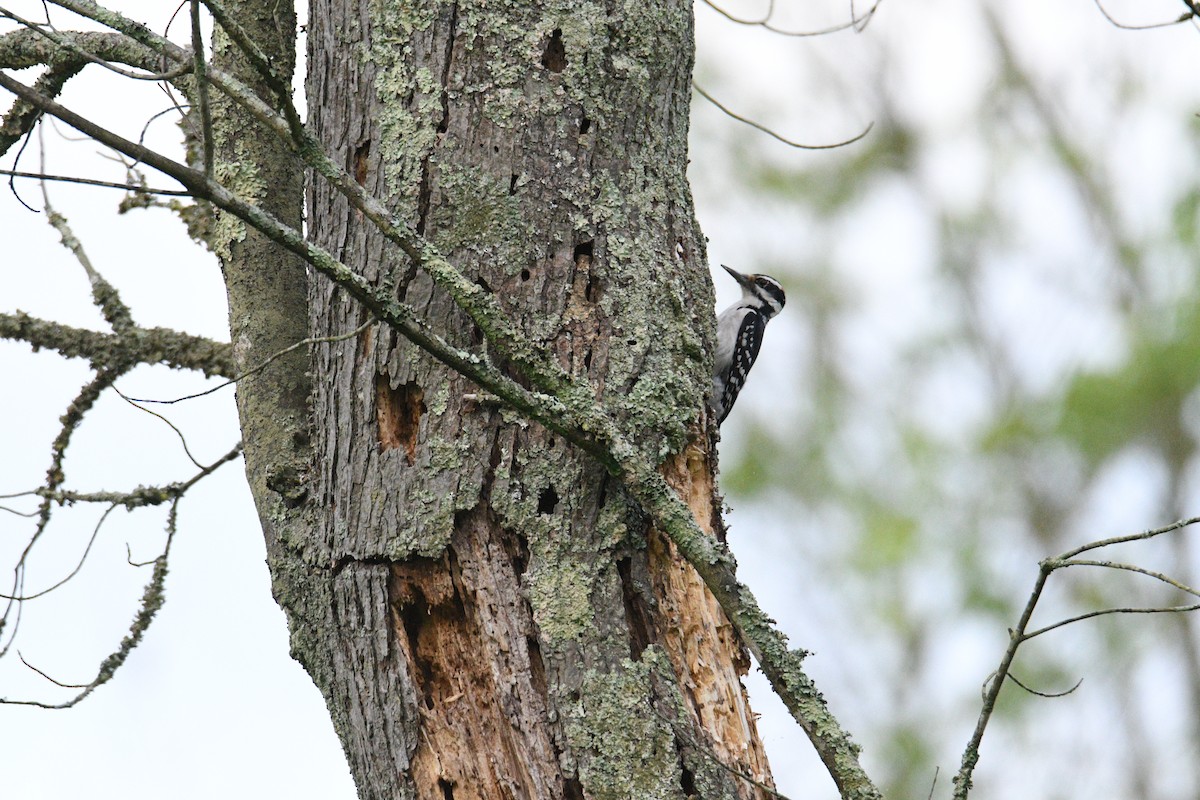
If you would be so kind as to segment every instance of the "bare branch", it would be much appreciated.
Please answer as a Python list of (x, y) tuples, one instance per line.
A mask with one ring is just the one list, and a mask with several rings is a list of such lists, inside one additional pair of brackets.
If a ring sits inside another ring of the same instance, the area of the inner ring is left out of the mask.
[[(6, 153), (11, 146), (28, 134), (41, 116), (41, 112), (26, 102), (18, 100), (0, 124), (0, 155)], [(83, 68), (83, 62), (77, 61), (72, 63), (54, 65), (39, 77), (33, 87), (40, 93), (49, 97), (57, 97), (68, 80), (76, 75)]]
[(27, 29), (43, 37), (57, 47), (87, 62), (93, 63), (122, 76), (134, 80), (153, 81), (172, 80), (186, 74), (191, 69), (190, 65), (182, 65), (171, 71), (146, 74), (135, 73), (118, 67), (105, 58), (89, 51), (76, 42), (72, 34), (61, 35), (48, 27), (25, 19), (0, 6), (0, 18), (10, 19)]
[(1087, 619), (1114, 614), (1143, 614), (1182, 613), (1200, 610), (1200, 603), (1184, 606), (1156, 607), (1130, 607), (1110, 608), (1083, 613), (1060, 621), (1028, 633), (1023, 636), (1023, 641), (1027, 641), (1050, 631)]
[(163, 415), (150, 409), (144, 407), (124, 394), (114, 386), (113, 389), (124, 401), (133, 407), (160, 420), (170, 428), (177, 436), (180, 441), (183, 450), (188, 459), (198, 468), (204, 468), (196, 459), (191, 452), (184, 434), (179, 428)]
[(1200, 521), (1200, 517), (1194, 517), (1139, 533), (1098, 540), (1075, 548), (1055, 558), (1046, 559), (1040, 562), (1037, 580), (1016, 627), (1009, 631), (1010, 640), (999, 666), (985, 684), (983, 701), (976, 727), (964, 752), (960, 769), (953, 782), (955, 787), (954, 796), (956, 800), (965, 800), (971, 788), (971, 777), (979, 756), (979, 746), (1006, 678), (1011, 678), (1011, 665), (1021, 644), (1050, 631), (1086, 619), (1118, 613), (1139, 614), (1177, 613), (1200, 610), (1200, 603), (1184, 606), (1145, 608), (1111, 608), (1083, 613), (1027, 633), (1029, 623), (1049, 577), (1054, 571), (1071, 566), (1096, 566), (1126, 570), (1152, 577), (1194, 596), (1200, 596), (1195, 590), (1160, 573), (1117, 562), (1080, 560), (1074, 558), (1082, 553), (1114, 545), (1146, 540), (1190, 526)]
[(69, 684), (61, 682), (48, 675), (48, 674), (29, 663), (18, 650), (18, 658), (21, 660), (22, 664), (48, 681), (60, 687), (65, 688), (78, 689), (85, 688), (87, 684)]
[[(65, 454), (74, 433), (87, 411), (91, 409), (100, 396), (124, 370), (106, 367), (99, 370), (92, 380), (82, 388), (60, 419), (61, 427), (51, 447), (51, 460), (43, 488), (49, 491), (56, 491), (65, 480), (64, 465)], [(22, 594), (26, 560), (46, 530), (51, 518), (52, 508), (50, 501), (44, 498), (39, 505), (35, 529), (14, 567), (12, 590), (5, 596), (11, 598)], [(0, 618), (1, 630), (16, 606), (18, 621), (22, 604), (14, 599), (9, 599)], [(15, 622), (9, 633), (9, 641), (0, 650), (0, 658), (4, 657), (15, 638), (17, 625)]]
[(1124, 30), (1147, 30), (1172, 26), (1188, 21), (1196, 16), (1196, 11), (1188, 1), (1184, 0), (1189, 9), (1174, 20), (1144, 25), (1133, 25), (1123, 24), (1110, 15), (1100, 0), (1094, 0), (1096, 7), (1111, 25)]
[(44, 203), (43, 207), (49, 223), (59, 232), (61, 244), (71, 251), (85, 271), (91, 284), (94, 303), (101, 311), (105, 319), (117, 334), (124, 334), (136, 328), (130, 309), (121, 299), (118, 291), (94, 268), (83, 247), (72, 231), (66, 218), (55, 210), (50, 202), (44, 182), (42, 186)]
[(822, 150), (843, 147), (861, 140), (872, 130), (874, 123), (869, 123), (863, 131), (848, 139), (836, 143), (820, 145), (810, 145), (796, 142), (784, 137), (767, 127), (755, 121), (737, 114), (719, 102), (693, 80), (692, 85), (695, 91), (726, 115), (765, 133), (790, 147), (809, 150)]
[(1069, 559), (1061, 562), (1059, 566), (1063, 568), (1073, 566), (1092, 566), (1132, 572), (1150, 577), (1192, 596), (1200, 598), (1200, 591), (1193, 588), (1162, 573), (1132, 565), (1119, 562), (1076, 559)]
[[(52, 41), (40, 32), (27, 28), (0, 35), (0, 69), (20, 69), (44, 65), (50, 68), (78, 64), (82, 52), (108, 63), (119, 63), (150, 71), (154, 71), (163, 59), (150, 48), (121, 33), (113, 32), (57, 32), (58, 42)], [(69, 40), (75, 49), (59, 44)]]
[(302, 347), (314, 344), (339, 342), (356, 337), (372, 325), (378, 323), (374, 318), (349, 333), (334, 336), (306, 338), (272, 355), (256, 366), (216, 386), (204, 391), (168, 400), (164, 400), (137, 398), (124, 398), (137, 403), (151, 403), (169, 405), (209, 395), (258, 373), (280, 358)]
[(62, 579), (42, 590), (28, 594), (12, 595), (0, 593), (0, 599), (12, 601), (23, 602), (38, 598), (48, 594), (66, 584), (80, 572), (101, 529), (110, 514), (118, 505), (111, 503), (101, 516), (95, 527), (79, 560), (74, 568)]
[(50, 709), (65, 709), (78, 704), (100, 686), (109, 681), (140, 642), (157, 612), (164, 602), (164, 588), (170, 547), (176, 530), (178, 498), (172, 504), (167, 523), (167, 541), (162, 554), (155, 561), (153, 574), (143, 593), (138, 612), (129, 630), (117, 649), (102, 662), (94, 679), (83, 687), (83, 691), (68, 701), (57, 704), (28, 700), (11, 700), (0, 697), (0, 704), (26, 705)]
[(1027, 686), (1018, 679), (1010, 672), (1006, 677), (1023, 690), (1029, 693), (1040, 697), (1052, 699), (1066, 696), (1075, 692), (1083, 682), (1083, 678), (1081, 678), (1072, 686), (1068, 689), (1060, 692), (1052, 693), (1035, 690)]
[(979, 749), (982, 738), (995, 707), (996, 702), (1020, 645), (1024, 638), (1024, 633), (1045, 587), (1046, 582), (1053, 569), (1048, 562), (1042, 562), (1032, 591), (1016, 627), (1009, 632), (1010, 642), (997, 669), (985, 685), (981, 710), (975, 728), (964, 752), (960, 769), (953, 780), (955, 800), (965, 800), (972, 786), (971, 776), (979, 758)]
[(107, 503), (122, 506), (129, 510), (140, 507), (155, 506), (181, 498), (196, 484), (225, 464), (237, 458), (242, 452), (242, 446), (240, 442), (211, 464), (203, 467), (188, 480), (159, 486), (140, 486), (128, 492), (83, 492), (64, 490), (49, 490), (42, 488), (26, 494), (34, 494), (60, 505), (68, 505), (80, 502), (95, 503)]
[(1089, 543), (1067, 552), (1059, 556), (1058, 560), (1064, 561), (1072, 559), (1085, 552), (1113, 545), (1146, 540), (1187, 527), (1200, 522), (1200, 516), (1177, 521), (1168, 525), (1134, 534), (1109, 538)]
[(860, 17), (853, 14), (851, 19), (844, 23), (826, 28), (812, 31), (795, 31), (780, 28), (770, 22), (774, 11), (774, 2), (770, 4), (767, 11), (762, 18), (756, 20), (737, 17), (710, 0), (703, 0), (704, 4), (731, 22), (740, 25), (751, 27), (760, 27), (767, 31), (781, 36), (801, 38), (828, 35), (850, 29), (861, 31), (876, 13), (882, 0), (877, 0), (866, 13)]
[(70, 176), (52, 175), (39, 172), (29, 172), (0, 169), (0, 175), (23, 178), (35, 179), (41, 181), (61, 182), (98, 187), (121, 189), (139, 195), (157, 195), (183, 197), (191, 197), (190, 192), (183, 190), (173, 190), (159, 189), (132, 184), (107, 181)]

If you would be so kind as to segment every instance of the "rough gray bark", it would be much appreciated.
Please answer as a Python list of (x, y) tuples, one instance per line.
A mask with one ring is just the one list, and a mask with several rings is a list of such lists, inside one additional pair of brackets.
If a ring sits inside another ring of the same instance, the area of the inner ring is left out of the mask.
[[(770, 781), (738, 675), (746, 666), (725, 620), (696, 578), (594, 462), (551, 434), (474, 395), (476, 388), (381, 327), (370, 327), (356, 339), (318, 348), (313, 363), (315, 444), (311, 505), (319, 516), (316, 526), (291, 525), (286, 547), (271, 556), (278, 595), (291, 617), (294, 650), (323, 689), (363, 797), (753, 797), (759, 791), (716, 763)], [(690, 498), (699, 518), (716, 522), (706, 436), (700, 431), (713, 297), (684, 172), (692, 40), (690, 3), (612, 4), (567, 1), (536, 10), (520, 3), (363, 3), (335, 0), (311, 6), (308, 93), (312, 129), (333, 157), (468, 275), (499, 297), (525, 334), (594, 386), (602, 400)], [(310, 190), (309, 235), (345, 262), (396, 292), (460, 347), (480, 348), (484, 339), (465, 315), (333, 192), (316, 180)], [(310, 299), (313, 335), (346, 334), (366, 321), (360, 305), (324, 281), (315, 281)]]
[[(277, 574), (296, 557), (296, 550), (279, 541), (291, 530), (304, 530), (308, 516), (304, 512), (306, 470), (311, 460), (309, 400), (311, 390), (304, 350), (297, 350), (239, 381), (236, 392), (249, 484), (257, 505), (273, 571)], [(229, 306), (230, 333), (237, 374), (245, 373), (306, 336), (307, 278), (305, 263), (229, 213), (219, 212), (208, 242), (221, 260)], [(215, 178), (255, 202), (284, 223), (297, 228), (302, 224), (303, 170), (287, 150), (227, 97), (214, 91), (212, 101)], [(290, 4), (247, 2), (238, 5), (237, 21), (275, 62), (281, 75), (291, 75), (295, 56), (295, 16)], [(277, 108), (268, 87), (226, 36), (215, 35), (211, 63), (237, 76)], [(202, 135), (197, 107), (189, 115), (189, 160), (200, 169)]]

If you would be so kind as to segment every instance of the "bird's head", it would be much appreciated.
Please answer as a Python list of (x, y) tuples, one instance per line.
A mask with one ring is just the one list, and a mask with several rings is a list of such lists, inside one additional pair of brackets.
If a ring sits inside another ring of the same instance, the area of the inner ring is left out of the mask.
[(750, 301), (769, 317), (779, 313), (785, 305), (786, 299), (785, 293), (779, 282), (770, 276), (759, 274), (743, 274), (725, 265), (720, 265), (739, 283), (743, 291), (743, 298)]

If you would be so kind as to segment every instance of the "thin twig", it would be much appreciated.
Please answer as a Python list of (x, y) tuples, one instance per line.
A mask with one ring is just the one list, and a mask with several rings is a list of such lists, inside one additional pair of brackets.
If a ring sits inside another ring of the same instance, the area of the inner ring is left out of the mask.
[(1200, 591), (1159, 572), (1120, 562), (1077, 559), (1069, 559), (1061, 562), (1061, 567), (1080, 566), (1092, 566), (1118, 570), (1128, 571), (1147, 576), (1166, 584), (1187, 594), (1200, 598)]
[(87, 684), (69, 684), (58, 681), (40, 669), (39, 669), (28, 662), (20, 651), (16, 651), (22, 664), (48, 681), (62, 688), (77, 689), (86, 688)]
[(162, 553), (155, 563), (153, 575), (144, 590), (138, 611), (128, 633), (115, 651), (101, 662), (95, 678), (83, 687), (82, 691), (70, 700), (56, 704), (30, 700), (11, 700), (0, 697), (0, 704), (33, 706), (48, 709), (66, 709), (78, 704), (100, 686), (108, 682), (127, 659), (130, 653), (137, 647), (164, 601), (164, 588), (168, 567), (169, 552), (177, 526), (177, 513), (179, 498), (173, 501), (167, 520), (167, 539)]
[(12, 595), (0, 593), (0, 599), (19, 602), (26, 602), (46, 595), (66, 584), (80, 572), (93, 546), (102, 526), (116, 506), (115, 502), (109, 506), (100, 517), (76, 566), (62, 579), (45, 589), (30, 594)]
[(183, 450), (188, 459), (198, 468), (203, 469), (203, 465), (194, 457), (188, 446), (186, 438), (182, 431), (168, 419), (163, 415), (150, 409), (146, 408), (124, 394), (114, 386), (113, 389), (117, 394), (131, 406), (152, 416), (162, 421), (176, 434), (180, 441)]
[(1185, 0), (1185, 4), (1189, 5), (1189, 10), (1183, 13), (1179, 18), (1169, 21), (1144, 25), (1135, 25), (1123, 24), (1110, 15), (1100, 0), (1094, 0), (1095, 5), (1109, 23), (1120, 29), (1127, 30), (1147, 30), (1173, 26), (1189, 20), (1196, 16), (1196, 10)]
[(1184, 606), (1145, 608), (1110, 608), (1080, 614), (1027, 633), (1030, 620), (1050, 576), (1054, 571), (1071, 566), (1097, 566), (1128, 570), (1154, 578), (1195, 596), (1200, 595), (1189, 587), (1159, 573), (1118, 562), (1081, 560), (1075, 559), (1079, 554), (1114, 545), (1146, 540), (1190, 526), (1200, 521), (1200, 517), (1192, 517), (1168, 525), (1134, 534), (1112, 537), (1084, 544), (1055, 558), (1046, 559), (1039, 563), (1038, 577), (1016, 627), (1009, 631), (1009, 644), (996, 671), (985, 682), (982, 706), (974, 732), (964, 751), (960, 769), (954, 780), (954, 800), (965, 800), (972, 786), (971, 778), (979, 757), (979, 748), (985, 730), (993, 712), (997, 698), (1007, 678), (1011, 677), (1011, 665), (1021, 644), (1050, 631), (1083, 620), (1111, 614), (1142, 614), (1179, 613), (1200, 610), (1200, 603)]
[(995, 707), (996, 701), (1024, 636), (1025, 631), (1045, 587), (1046, 582), (1053, 569), (1046, 561), (1039, 566), (1038, 577), (1016, 627), (1009, 634), (1010, 642), (1003, 655), (999, 666), (985, 685), (981, 710), (975, 728), (964, 752), (960, 769), (953, 780), (955, 800), (965, 800), (972, 786), (971, 777), (979, 758), (979, 748), (985, 731)]
[(1085, 552), (1114, 545), (1149, 539), (1187, 527), (1200, 522), (1200, 515), (1179, 521), (1157, 528), (1148, 530), (1138, 533), (1108, 538), (1083, 545), (1059, 556), (1058, 560), (1065, 561), (1073, 558)]
[(781, 36), (801, 38), (827, 35), (850, 29), (860, 32), (875, 14), (882, 0), (877, 0), (869, 10), (861, 17), (852, 16), (849, 21), (823, 29), (811, 31), (798, 31), (782, 29), (770, 22), (774, 9), (773, 2), (761, 19), (749, 19), (737, 17), (722, 7), (709, 0), (702, 0), (706, 5), (731, 22), (740, 25), (751, 27), (760, 27), (767, 31)]
[(1073, 693), (1081, 686), (1084, 678), (1081, 678), (1072, 686), (1068, 689), (1061, 692), (1044, 692), (1032, 689), (1019, 680), (1011, 672), (1007, 674), (1007, 678), (1016, 684), (1020, 688), (1029, 693), (1040, 697), (1052, 699), (1064, 697)]
[(333, 336), (306, 338), (272, 355), (256, 366), (207, 390), (168, 400), (163, 400), (139, 398), (124, 398), (136, 403), (149, 403), (169, 405), (205, 396), (237, 383), (263, 370), (276, 360), (302, 347), (314, 344), (339, 342), (356, 337), (366, 330), (371, 325), (378, 321), (372, 318), (356, 329), (347, 333)]
[(6, 175), (11, 177), (28, 178), (43, 181), (63, 182), (84, 185), (120, 189), (139, 194), (148, 194), (183, 197), (190, 196), (191, 193), (185, 190), (174, 190), (158, 189), (114, 182), (68, 176), (0, 169), (0, 175)]
[(864, 138), (873, 128), (874, 122), (869, 123), (862, 132), (846, 140), (830, 144), (814, 145), (799, 143), (784, 137), (767, 127), (755, 121), (740, 115), (726, 107), (701, 87), (693, 80), (692, 85), (695, 91), (728, 116), (765, 133), (779, 141), (793, 148), (809, 150), (823, 150), (843, 147), (854, 143)]
[(1059, 621), (1028, 633), (1023, 636), (1023, 641), (1027, 641), (1050, 631), (1087, 619), (1114, 614), (1143, 614), (1182, 613), (1200, 610), (1200, 603), (1184, 606), (1154, 607), (1130, 607), (1108, 608), (1084, 613), (1068, 618)]

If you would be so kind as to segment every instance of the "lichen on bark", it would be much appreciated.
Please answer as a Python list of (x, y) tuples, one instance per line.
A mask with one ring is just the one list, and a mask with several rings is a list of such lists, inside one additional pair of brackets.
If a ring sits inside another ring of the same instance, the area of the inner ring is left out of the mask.
[[(340, 727), (356, 780), (381, 796), (452, 792), (454, 797), (683, 797), (694, 783), (694, 741), (758, 776), (766, 769), (737, 675), (742, 656), (734, 639), (711, 634), (717, 622), (696, 622), (680, 635), (663, 612), (701, 604), (680, 618), (718, 619), (720, 613), (697, 581), (654, 581), (651, 572), (667, 568), (673, 551), (648, 548), (646, 518), (599, 464), (552, 432), (492, 404), (471, 384), (384, 328), (314, 351), (316, 441), (312, 492), (322, 516), (308, 553), (327, 550), (332, 564), (326, 650), (336, 653), (325, 695), (348, 725), (358, 719), (383, 732), (368, 748)], [(522, 348), (542, 351), (589, 391), (561, 398), (568, 405), (601, 401), (630, 440), (657, 464), (699, 441), (702, 463), (708, 439), (696, 428), (708, 383), (713, 296), (685, 176), (692, 14), (687, 3), (396, 2), (392, 0), (329, 0), (312, 6), (309, 34), (310, 125), (331, 155), (470, 281), (506, 311)], [(336, 193), (314, 181), (309, 194), (310, 237), (411, 306), (456, 346), (485, 355), (523, 381), (507, 342), (497, 342)], [(707, 704), (661, 688), (681, 679), (728, 682), (736, 741), (714, 743)], [(365, 321), (360, 308), (337, 289), (318, 281), (310, 294), (314, 335), (345, 334)], [(713, 796), (752, 797), (755, 791), (723, 774), (704, 778)], [(483, 760), (462, 720), (504, 743)], [(348, 609), (372, 626), (367, 632), (345, 624)], [(712, 520), (711, 469), (700, 487)], [(694, 662), (707, 659), (728, 668), (696, 673)]]

